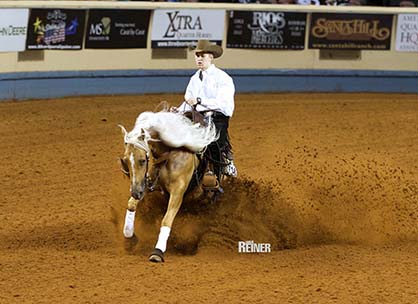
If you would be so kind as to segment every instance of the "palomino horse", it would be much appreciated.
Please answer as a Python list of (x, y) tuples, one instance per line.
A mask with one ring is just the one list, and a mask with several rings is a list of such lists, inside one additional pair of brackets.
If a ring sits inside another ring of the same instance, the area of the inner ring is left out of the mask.
[(168, 239), (174, 219), (182, 203), (184, 195), (190, 183), (199, 164), (197, 153), (202, 152), (206, 146), (217, 139), (217, 135), (215, 127), (212, 123), (205, 127), (192, 121), (180, 114), (168, 112), (143, 112), (138, 117), (132, 131), (128, 132), (120, 125), (124, 137), (125, 149), (123, 158), (121, 158), (122, 170), (129, 176), (131, 197), (128, 202), (123, 231), (125, 238), (131, 238), (134, 234), (134, 226), (135, 214), (139, 201), (142, 200), (149, 185), (149, 180), (158, 179), (158, 184), (164, 192), (169, 195), (168, 208), (162, 220), (158, 240), (149, 260), (155, 262), (163, 262)]

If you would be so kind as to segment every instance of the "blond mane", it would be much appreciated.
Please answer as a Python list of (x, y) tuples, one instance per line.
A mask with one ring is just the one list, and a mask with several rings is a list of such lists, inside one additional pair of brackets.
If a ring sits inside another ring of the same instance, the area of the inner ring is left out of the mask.
[(144, 112), (140, 114), (136, 120), (134, 128), (125, 137), (125, 142), (133, 144), (149, 152), (148, 142), (153, 140), (149, 134), (157, 132), (160, 140), (166, 145), (170, 147), (177, 148), (184, 147), (193, 152), (200, 152), (208, 145), (214, 141), (217, 140), (218, 136), (213, 122), (206, 127), (201, 126), (200, 124), (194, 123), (189, 119), (181, 114), (163, 111), (161, 112)]

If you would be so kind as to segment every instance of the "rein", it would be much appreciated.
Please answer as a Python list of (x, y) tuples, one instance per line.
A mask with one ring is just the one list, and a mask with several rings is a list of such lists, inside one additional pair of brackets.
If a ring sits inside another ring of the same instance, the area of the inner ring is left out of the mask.
[(196, 123), (198, 123), (203, 126), (207, 126), (207, 122), (205, 120), (205, 116), (196, 110), (196, 105), (192, 107), (192, 112), (191, 110), (192, 117), (192, 121)]
[(170, 155), (170, 152), (164, 152), (159, 158), (155, 159), (152, 167), (155, 168), (155, 169), (157, 173), (155, 177), (151, 177), (148, 173), (148, 158), (147, 161), (147, 172), (146, 176), (147, 180), (146, 181), (146, 185), (149, 191), (154, 191), (158, 183), (158, 182), (160, 175), (160, 168), (159, 166), (168, 160)]
[(134, 144), (133, 146), (138, 149), (145, 151), (146, 159), (146, 168), (144, 176), (145, 183), (145, 187), (148, 187), (149, 175), (149, 154), (145, 146), (141, 145)]
[(154, 161), (154, 165), (158, 165), (163, 162), (167, 160), (169, 157), (170, 152), (164, 152), (161, 156)]

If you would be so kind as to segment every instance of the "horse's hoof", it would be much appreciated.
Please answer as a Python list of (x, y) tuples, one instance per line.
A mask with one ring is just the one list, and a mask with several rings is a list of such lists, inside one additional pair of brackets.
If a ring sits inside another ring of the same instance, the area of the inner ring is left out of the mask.
[(138, 243), (138, 239), (135, 234), (130, 238), (124, 238), (123, 242), (123, 246), (125, 250), (128, 254), (135, 254), (135, 250)]
[(153, 262), (158, 263), (164, 262), (164, 254), (160, 249), (156, 248), (155, 248), (149, 257), (149, 261)]
[(123, 231), (124, 237), (128, 239), (133, 237), (134, 235), (134, 229), (126, 228)]

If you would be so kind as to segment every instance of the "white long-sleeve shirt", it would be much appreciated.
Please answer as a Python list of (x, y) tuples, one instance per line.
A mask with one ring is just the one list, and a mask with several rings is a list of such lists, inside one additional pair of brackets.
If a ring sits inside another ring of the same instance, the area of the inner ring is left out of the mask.
[[(185, 92), (185, 100), (189, 100), (191, 98), (201, 98), (201, 104), (196, 107), (197, 111), (206, 111), (211, 110), (220, 112), (227, 116), (231, 117), (234, 110), (234, 101), (235, 87), (232, 78), (225, 72), (218, 68), (212, 63), (207, 70), (203, 72), (203, 81), (200, 80), (199, 75), (200, 70), (197, 71), (191, 78)], [(178, 107), (181, 112), (191, 111), (191, 106), (184, 102)]]

